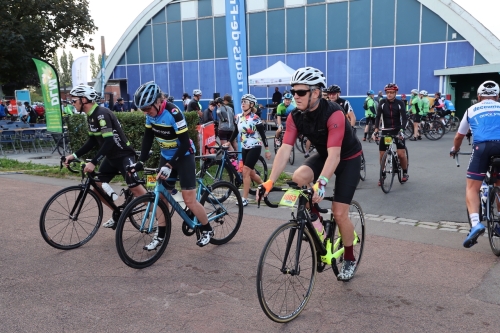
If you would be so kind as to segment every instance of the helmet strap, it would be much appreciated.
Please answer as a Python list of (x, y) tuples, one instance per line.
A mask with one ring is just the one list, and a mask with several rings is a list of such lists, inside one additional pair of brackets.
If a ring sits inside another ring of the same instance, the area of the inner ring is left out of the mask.
[(308, 100), (308, 105), (304, 111), (302, 112), (310, 112), (312, 108), (315, 108), (319, 103), (321, 98), (318, 98), (316, 102), (311, 107), (312, 94), (314, 90), (317, 90), (311, 87), (310, 90), (310, 94)]

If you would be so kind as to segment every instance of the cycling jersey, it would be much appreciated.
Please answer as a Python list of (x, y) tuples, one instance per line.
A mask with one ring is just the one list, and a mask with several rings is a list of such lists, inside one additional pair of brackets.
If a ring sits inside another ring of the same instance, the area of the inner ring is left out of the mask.
[(325, 158), (328, 156), (327, 149), (333, 147), (341, 147), (341, 160), (351, 159), (361, 155), (362, 150), (361, 144), (353, 132), (350, 124), (338, 104), (321, 99), (316, 110), (309, 112), (302, 112), (297, 109), (292, 111), (291, 115), (287, 120), (287, 129), (283, 141), (285, 144), (294, 145), (296, 139), (299, 134), (305, 135), (315, 147), (319, 155)]
[(444, 102), (444, 106), (447, 111), (455, 111), (455, 108), (453, 103), (449, 100), (445, 100)]
[(285, 127), (285, 124), (282, 122), (286, 121), (287, 116), (291, 113), (291, 111), (295, 109), (295, 105), (294, 107), (290, 102), (290, 104), (287, 108), (284, 103), (282, 103), (278, 105), (276, 115), (281, 117), (282, 123)]
[[(97, 144), (98, 144), (100, 148), (97, 154), (91, 162), (95, 165), (105, 157), (112, 159), (119, 158), (126, 156), (134, 156), (135, 152), (127, 138), (118, 120), (113, 112), (106, 108), (94, 104), (91, 110), (87, 115), (87, 119), (89, 139), (75, 154), (81, 156), (87, 153)], [(112, 138), (112, 140), (105, 140), (108, 138)]]
[(500, 103), (493, 100), (484, 100), (470, 107), (466, 112), (457, 131), (464, 136), (470, 128), (473, 134), (474, 144), (490, 141), (500, 141)]
[(187, 106), (187, 111), (201, 111), (201, 107), (200, 103), (193, 98), (193, 100), (192, 98)]
[(421, 100), (422, 109), (421, 110), (421, 114), (422, 116), (426, 116), (429, 112), (430, 108), (430, 102), (428, 98), (427, 97), (423, 97)]
[(412, 96), (410, 101), (411, 107), (411, 113), (414, 114), (421, 114), (422, 104), (422, 102), (418, 95), (414, 95), (416, 96)]
[(377, 111), (377, 115), (375, 121), (375, 128), (378, 130), (380, 122), (382, 119), (381, 128), (393, 129), (398, 131), (403, 128), (407, 121), (407, 117), (404, 102), (398, 99), (393, 100), (392, 102), (385, 98), (380, 100), (379, 106)]
[[(161, 156), (170, 161), (178, 151), (182, 144), (179, 138), (181, 134), (187, 133), (188, 129), (187, 123), (182, 112), (172, 103), (166, 103), (166, 109), (161, 110), (156, 117), (152, 117), (146, 114), (146, 121), (145, 125), (146, 129), (140, 160), (143, 162), (151, 146), (154, 137), (160, 146), (161, 152)], [(189, 138), (189, 143), (185, 142), (189, 146), (185, 152), (176, 155), (187, 155), (195, 153), (195, 148), (193, 143)], [(149, 128), (152, 132), (148, 132)]]
[(233, 132), (229, 141), (232, 142), (236, 137), (241, 132), (241, 144), (244, 149), (249, 149), (263, 145), (267, 148), (268, 147), (265, 133), (265, 129), (263, 124), (261, 120), (257, 115), (251, 112), (247, 115), (241, 114), (236, 115), (236, 124), (237, 126)]
[(338, 99), (334, 102), (340, 105), (343, 109), (345, 114), (347, 115), (349, 112), (353, 112), (353, 110), (348, 100), (347, 100), (340, 98), (336, 98)]
[(375, 102), (372, 97), (367, 97), (365, 101), (367, 108), (365, 111), (365, 117), (375, 117), (376, 113), (376, 109)]

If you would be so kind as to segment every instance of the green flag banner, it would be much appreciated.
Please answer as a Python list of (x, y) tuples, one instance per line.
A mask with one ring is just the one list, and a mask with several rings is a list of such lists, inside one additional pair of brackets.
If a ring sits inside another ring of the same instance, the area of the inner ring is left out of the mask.
[(62, 115), (60, 97), (59, 80), (56, 72), (52, 66), (43, 60), (32, 58), (36, 65), (40, 80), (42, 93), (44, 101), (46, 123), (48, 131), (52, 132), (61, 133), (63, 132), (62, 119)]

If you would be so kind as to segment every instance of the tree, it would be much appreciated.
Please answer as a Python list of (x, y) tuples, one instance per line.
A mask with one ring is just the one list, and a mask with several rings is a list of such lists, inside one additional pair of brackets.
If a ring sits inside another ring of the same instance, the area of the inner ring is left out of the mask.
[(94, 54), (95, 53), (90, 53), (90, 67), (91, 71), (92, 79), (97, 78), (100, 71), (100, 64), (96, 62), (96, 60)]
[(59, 61), (57, 55), (58, 54), (54, 54), (54, 55), (53, 59), (52, 64), (55, 69), (55, 70), (58, 74), (59, 76), (60, 74), (60, 68)]
[(2, 8), (2, 15), (0, 21), (0, 39), (2, 43), (0, 50), (0, 81), (7, 95), (11, 95), (15, 89), (25, 87), (29, 85), (39, 85), (39, 81), (36, 68), (31, 58), (36, 57), (45, 60), (52, 60), (57, 49), (66, 45), (85, 51), (89, 49), (93, 51), (92, 40), (86, 36), (93, 34), (97, 29), (90, 15), (88, 0), (0, 0), (0, 8)]
[(68, 57), (64, 49), (60, 59), (60, 65), (59, 78), (61, 87), (65, 89), (66, 91), (66, 87), (70, 85), (71, 81), (71, 71), (68, 71), (69, 64)]

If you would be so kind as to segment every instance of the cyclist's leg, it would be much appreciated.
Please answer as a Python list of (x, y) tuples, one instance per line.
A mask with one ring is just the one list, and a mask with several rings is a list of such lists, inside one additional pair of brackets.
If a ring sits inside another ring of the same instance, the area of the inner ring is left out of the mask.
[(306, 141), (305, 152), (305, 156), (306, 158), (310, 156), (309, 155), (311, 145), (311, 141), (309, 140)]
[(132, 193), (134, 197), (138, 197), (147, 193), (146, 189), (140, 184), (137, 181), (138, 176), (137, 173), (129, 174), (126, 170), (127, 166), (135, 163), (135, 155), (131, 155), (123, 158), (122, 162), (119, 166), (120, 168), (119, 170), (125, 181), (128, 187)]
[[(99, 168), (98, 172), (102, 174), (99, 177), (100, 182), (96, 182), (96, 185), (100, 187), (102, 190), (102, 183), (109, 183), (119, 171), (120, 169), (116, 167), (112, 161), (106, 157), (102, 161), (99, 167)], [(112, 210), (113, 209), (102, 197), (100, 193), (93, 189), (93, 192), (95, 192), (103, 204), (104, 204)], [(114, 221), (117, 222), (117, 219)]]
[(397, 139), (396, 142), (397, 153), (401, 166), (402, 170), (403, 168), (403, 173), (407, 173), (407, 161), (406, 150), (404, 149), (405, 145), (405, 140)]
[[(250, 189), (251, 181), (253, 180), (260, 184), (262, 183), (262, 180), (258, 177), (253, 169), (254, 169), (262, 150), (261, 146), (260, 146), (249, 149), (243, 149), (242, 152), (243, 165), (244, 165), (242, 173), (243, 177), (243, 192), (242, 199), (247, 200), (248, 198), (248, 194)], [(245, 202), (242, 203), (245, 205)]]
[(414, 125), (413, 141), (415, 141), (419, 135), (419, 128), (420, 124), (421, 116), (417, 114), (415, 114)]

